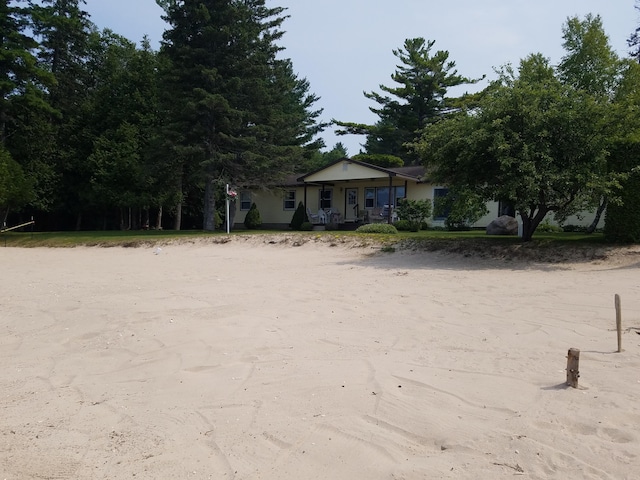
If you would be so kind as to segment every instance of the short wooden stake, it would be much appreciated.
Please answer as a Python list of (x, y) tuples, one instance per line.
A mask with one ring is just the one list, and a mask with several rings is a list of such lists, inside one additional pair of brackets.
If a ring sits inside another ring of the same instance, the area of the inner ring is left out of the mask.
[(622, 333), (621, 310), (621, 302), (619, 294), (615, 294), (615, 298), (616, 320), (617, 336), (618, 348), (617, 352), (622, 352)]
[(567, 361), (567, 377), (566, 384), (574, 388), (578, 388), (579, 368), (579, 362), (580, 350), (575, 348), (570, 348), (568, 352)]

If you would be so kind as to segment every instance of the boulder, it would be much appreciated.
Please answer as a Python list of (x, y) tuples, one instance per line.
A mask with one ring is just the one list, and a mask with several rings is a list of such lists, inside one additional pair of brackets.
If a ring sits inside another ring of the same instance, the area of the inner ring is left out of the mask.
[(486, 228), (486, 235), (518, 235), (518, 223), (516, 218), (507, 215), (503, 215), (492, 221)]

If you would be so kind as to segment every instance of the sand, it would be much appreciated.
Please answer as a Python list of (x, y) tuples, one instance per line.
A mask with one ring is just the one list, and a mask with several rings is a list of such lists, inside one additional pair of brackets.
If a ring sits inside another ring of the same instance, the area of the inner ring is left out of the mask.
[[(160, 247), (43, 249), (0, 248), (2, 303), (0, 311), (0, 479), (495, 479), (521, 477), (533, 479), (638, 479), (640, 470), (640, 264), (602, 261), (559, 265), (506, 263), (435, 253), (403, 251), (384, 253), (375, 247), (306, 243), (299, 246), (256, 240), (166, 245)], [(569, 348), (581, 349), (579, 389), (566, 387), (566, 356)], [(621, 295), (623, 310), (623, 353), (616, 353), (614, 294)]]

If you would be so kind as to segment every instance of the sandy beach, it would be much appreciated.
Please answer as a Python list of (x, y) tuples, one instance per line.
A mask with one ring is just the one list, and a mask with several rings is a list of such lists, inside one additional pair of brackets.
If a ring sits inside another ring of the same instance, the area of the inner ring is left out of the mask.
[[(639, 479), (640, 472), (640, 263), (605, 261), (557, 264), (501, 262), (430, 252), (400, 251), (385, 253), (372, 246), (270, 243), (257, 237), (251, 241), (181, 244), (132, 248), (0, 248), (2, 307), (0, 311), (0, 480), (49, 479), (475, 479)], [(567, 349), (580, 348), (580, 383), (577, 389), (565, 386)], [(614, 294), (622, 297), (623, 352), (617, 353)]]

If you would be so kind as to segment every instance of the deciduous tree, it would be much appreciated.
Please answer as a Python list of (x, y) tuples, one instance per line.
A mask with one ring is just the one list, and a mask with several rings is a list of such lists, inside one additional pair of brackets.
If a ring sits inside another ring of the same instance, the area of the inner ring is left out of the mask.
[(508, 69), (484, 92), (477, 109), (467, 110), (428, 127), (417, 149), (423, 157), (433, 180), (456, 187), (460, 191), (471, 191), (486, 201), (498, 200), (513, 204), (523, 220), (523, 240), (530, 241), (537, 227), (550, 211), (563, 217), (580, 211), (591, 203), (594, 195), (608, 195), (617, 184), (618, 177), (607, 169), (607, 144), (602, 123), (607, 116), (606, 107), (587, 94), (561, 82), (545, 58), (538, 54), (529, 56), (521, 62), (517, 75)]

